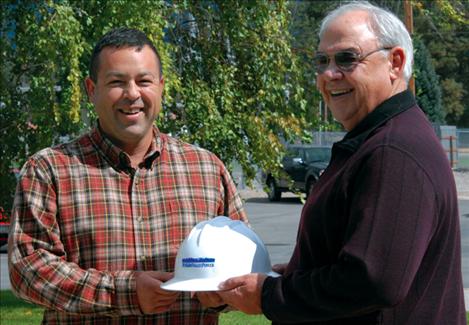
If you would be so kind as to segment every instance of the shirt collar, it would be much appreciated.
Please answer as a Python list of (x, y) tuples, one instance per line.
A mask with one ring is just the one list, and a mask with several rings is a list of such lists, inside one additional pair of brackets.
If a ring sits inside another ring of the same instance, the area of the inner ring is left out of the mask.
[(408, 89), (389, 98), (379, 105), (361, 121), (350, 131), (346, 134), (342, 140), (336, 143), (336, 145), (345, 149), (352, 151), (356, 151), (370, 134), (372, 132), (377, 128), (393, 117), (405, 111), (416, 104), (415, 98)]
[[(91, 139), (97, 148), (99, 153), (116, 169), (130, 169), (131, 167), (130, 159), (129, 155), (112, 143), (112, 142), (104, 133), (100, 127), (99, 120), (91, 131)], [(162, 149), (162, 142), (161, 135), (157, 127), (153, 125), (153, 138), (148, 152), (145, 156), (142, 165), (147, 168), (152, 168), (156, 159), (160, 154)]]

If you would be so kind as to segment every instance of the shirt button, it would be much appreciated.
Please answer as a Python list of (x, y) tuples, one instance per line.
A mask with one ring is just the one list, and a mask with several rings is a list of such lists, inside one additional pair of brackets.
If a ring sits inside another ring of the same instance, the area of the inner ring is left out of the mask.
[(144, 222), (143, 221), (143, 219), (140, 215), (138, 218), (137, 216), (137, 221), (140, 223)]
[(140, 257), (141, 261), (145, 261), (146, 260), (146, 256), (145, 255), (141, 255)]

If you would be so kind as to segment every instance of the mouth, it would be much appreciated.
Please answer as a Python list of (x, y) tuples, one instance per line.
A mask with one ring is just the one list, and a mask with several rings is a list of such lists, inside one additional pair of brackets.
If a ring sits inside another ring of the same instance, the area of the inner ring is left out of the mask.
[(350, 89), (334, 90), (330, 90), (331, 97), (337, 97), (345, 95), (350, 93), (354, 91), (353, 90), (352, 88)]
[(143, 109), (139, 108), (137, 109), (129, 109), (131, 110), (118, 109), (119, 112), (125, 115), (131, 116), (136, 115), (143, 111)]

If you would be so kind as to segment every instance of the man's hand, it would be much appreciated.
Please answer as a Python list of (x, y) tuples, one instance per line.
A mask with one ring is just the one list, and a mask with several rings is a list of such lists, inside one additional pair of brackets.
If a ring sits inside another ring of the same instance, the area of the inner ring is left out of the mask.
[(220, 284), (220, 289), (223, 291), (217, 291), (218, 295), (222, 298), (225, 303), (247, 314), (262, 314), (261, 303), (261, 299), (262, 287), (267, 275), (263, 274), (254, 273), (238, 277), (231, 278)]
[(179, 292), (168, 291), (160, 288), (160, 285), (173, 277), (173, 273), (153, 271), (147, 271), (143, 272), (137, 272), (135, 276), (136, 278), (136, 290), (139, 303), (141, 309), (144, 314), (148, 314), (161, 313), (167, 311), (176, 300), (180, 294)]
[(218, 293), (219, 292), (213, 291), (207, 291), (203, 292), (195, 292), (191, 294), (192, 298), (195, 295), (204, 308), (211, 308), (218, 307), (225, 304), (224, 302)]
[(272, 266), (272, 270), (275, 272), (280, 273), (278, 274), (283, 275), (285, 271), (288, 264), (286, 263), (282, 264), (276, 264)]

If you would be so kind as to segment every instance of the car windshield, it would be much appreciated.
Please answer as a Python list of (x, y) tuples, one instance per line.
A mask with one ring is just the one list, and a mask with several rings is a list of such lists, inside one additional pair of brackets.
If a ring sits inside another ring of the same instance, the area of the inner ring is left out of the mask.
[(328, 162), (330, 159), (331, 153), (331, 149), (326, 147), (322, 148), (307, 148), (305, 151), (305, 160), (308, 162), (323, 161)]

